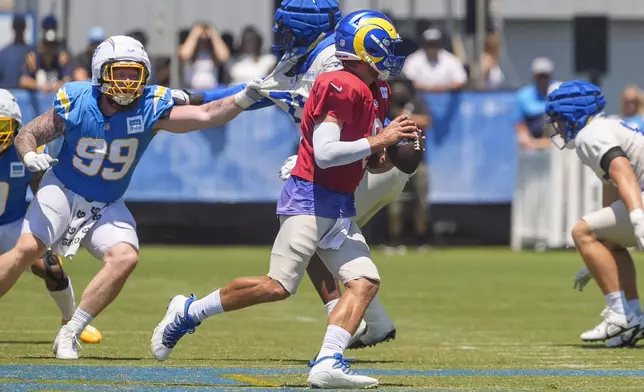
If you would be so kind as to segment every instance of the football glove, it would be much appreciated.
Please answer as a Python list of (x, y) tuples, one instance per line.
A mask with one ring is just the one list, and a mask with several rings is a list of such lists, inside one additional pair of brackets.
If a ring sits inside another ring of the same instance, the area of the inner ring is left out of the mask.
[(58, 163), (58, 159), (53, 158), (49, 155), (45, 153), (37, 153), (34, 151), (29, 151), (23, 156), (23, 161), (28, 170), (32, 172), (37, 172), (46, 170), (57, 163)]
[(574, 289), (575, 289), (581, 292), (583, 289), (592, 278), (592, 276), (589, 271), (586, 267), (584, 267), (575, 275), (574, 282)]
[(280, 171), (279, 175), (282, 180), (285, 181), (289, 179), (292, 171), (296, 163), (297, 159), (297, 155), (293, 155), (293, 156), (288, 157), (280, 169)]
[(635, 209), (629, 213), (629, 217), (633, 227), (638, 249), (641, 251), (644, 251), (644, 212), (640, 209)]

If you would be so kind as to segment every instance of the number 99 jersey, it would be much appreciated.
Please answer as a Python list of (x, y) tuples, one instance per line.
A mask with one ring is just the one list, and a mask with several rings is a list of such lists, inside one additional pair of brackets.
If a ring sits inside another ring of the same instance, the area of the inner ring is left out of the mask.
[(58, 155), (59, 163), (53, 167), (54, 174), (68, 188), (77, 194), (91, 200), (108, 203), (121, 198), (127, 190), (134, 170), (140, 158), (155, 134), (153, 128), (154, 124), (171, 110), (174, 104), (170, 89), (159, 86), (146, 86), (141, 97), (126, 109), (108, 117), (103, 115), (99, 107), (100, 92), (88, 82), (72, 82), (64, 85), (57, 93), (54, 103), (54, 111), (65, 121), (65, 131), (61, 149)]

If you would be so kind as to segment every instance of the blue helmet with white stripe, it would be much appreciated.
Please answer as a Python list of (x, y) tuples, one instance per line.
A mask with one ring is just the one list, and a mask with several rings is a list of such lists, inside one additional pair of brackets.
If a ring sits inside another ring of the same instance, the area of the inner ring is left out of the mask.
[(282, 0), (281, 4), (275, 13), (273, 32), (276, 33), (273, 50), (279, 58), (286, 53), (298, 56), (304, 54), (313, 49), (318, 42), (327, 35), (331, 33), (342, 16), (337, 0)]
[[(551, 137), (556, 146), (562, 148), (575, 138), (577, 134), (590, 120), (594, 116), (602, 112), (606, 104), (604, 97), (599, 87), (587, 81), (581, 80), (575, 80), (562, 83), (559, 87), (549, 93), (546, 108), (546, 113), (553, 130)], [(562, 139), (563, 145), (555, 142), (556, 137)]]

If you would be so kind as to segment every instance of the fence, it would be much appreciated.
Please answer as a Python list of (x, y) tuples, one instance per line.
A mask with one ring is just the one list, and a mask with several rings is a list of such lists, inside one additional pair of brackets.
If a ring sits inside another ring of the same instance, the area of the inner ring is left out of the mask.
[[(244, 113), (224, 127), (179, 136), (161, 131), (148, 148), (137, 168), (126, 197), (128, 201), (233, 203), (248, 202), (262, 203), (276, 201), (282, 186), (278, 171), (285, 158), (294, 153), (297, 147), (298, 131), (286, 115), (275, 107)], [(425, 95), (433, 117), (433, 128), (427, 132), (427, 158), (430, 163), (432, 184), (429, 199), (434, 203), (455, 204), (510, 203), (513, 195), (516, 166), (516, 154), (514, 128), (517, 118), (514, 94), (510, 92), (486, 93), (464, 93)], [(25, 123), (46, 110), (53, 102), (53, 95), (14, 90), (22, 110)]]

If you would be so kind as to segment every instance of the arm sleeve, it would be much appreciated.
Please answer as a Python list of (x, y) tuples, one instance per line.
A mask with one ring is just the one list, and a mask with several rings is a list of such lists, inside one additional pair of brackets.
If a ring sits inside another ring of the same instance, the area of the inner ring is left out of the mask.
[[(194, 94), (197, 95), (203, 95), (203, 103), (207, 103), (231, 96), (232, 96), (241, 91), (246, 87), (246, 84), (239, 84), (241, 85), (232, 86), (225, 89), (222, 89), (206, 91), (200, 94)], [(264, 108), (270, 106), (274, 105), (274, 102), (267, 98), (263, 98), (262, 100), (258, 101), (246, 110), (256, 110)], [(192, 103), (192, 97), (191, 100)]]
[(363, 159), (371, 155), (371, 148), (367, 139), (363, 138), (355, 141), (347, 142), (340, 141), (341, 128), (336, 123), (324, 122), (314, 127), (313, 138), (313, 150), (316, 163), (320, 168), (325, 169), (330, 167), (346, 165)]

